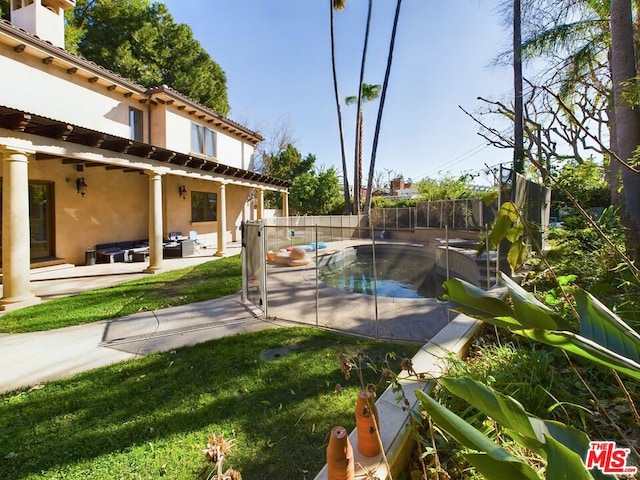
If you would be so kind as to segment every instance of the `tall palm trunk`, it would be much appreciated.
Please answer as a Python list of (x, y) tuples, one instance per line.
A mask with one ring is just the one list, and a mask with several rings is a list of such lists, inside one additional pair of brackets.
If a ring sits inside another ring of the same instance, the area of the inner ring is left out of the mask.
[[(621, 206), (624, 202), (621, 190), (621, 164), (613, 158), (610, 158), (606, 173), (606, 177), (609, 183), (609, 187), (611, 202), (611, 204), (617, 207)], [(613, 152), (617, 155), (617, 143), (616, 139), (617, 133), (613, 100), (610, 100), (607, 105), (607, 109), (609, 136), (609, 150)]]
[(635, 259), (639, 259), (640, 249), (640, 174), (628, 165), (633, 153), (640, 143), (640, 119), (637, 112), (623, 99), (623, 83), (632, 81), (636, 76), (636, 71), (633, 38), (632, 11), (631, 0), (611, 0), (611, 57), (612, 79), (614, 95), (616, 139), (618, 157), (626, 162), (621, 166), (625, 208), (625, 220), (627, 228), (627, 242), (630, 256)]
[[(514, 172), (521, 173), (524, 171), (524, 133), (523, 110), (523, 85), (522, 62), (521, 20), (521, 4), (520, 0), (513, 0), (513, 59), (514, 81), (514, 157), (513, 168)], [(515, 175), (513, 186), (515, 192)]]
[(351, 214), (352, 210), (349, 186), (344, 137), (342, 118), (340, 99), (338, 87), (336, 66), (335, 59), (335, 46), (334, 23), (334, 0), (329, 0), (330, 10), (330, 27), (331, 49), (331, 56), (334, 90), (336, 105), (341, 152), (343, 179), (343, 184), (345, 203), (346, 213)]
[[(355, 185), (357, 191), (354, 190), (354, 194), (359, 200), (361, 203), (361, 195), (362, 175), (363, 171), (362, 166), (362, 148), (358, 152), (357, 165), (358, 169), (357, 174), (357, 181)], [(358, 134), (357, 141), (361, 146), (363, 143), (363, 134), (364, 132), (363, 115), (361, 111), (358, 121)]]
[(378, 143), (383, 111), (393, 58), (396, 34), (402, 0), (397, 0), (397, 2), (390, 41), (385, 76), (383, 82), (377, 119), (375, 129), (372, 148), (371, 159), (369, 168), (364, 213), (370, 216), (371, 204), (371, 200), (376, 159)]
[(361, 117), (362, 113), (362, 90), (364, 82), (364, 76), (371, 19), (373, 0), (369, 0), (366, 26), (362, 57), (358, 93), (356, 120), (356, 134), (354, 162), (354, 214), (360, 215), (361, 211), (361, 202), (360, 195), (361, 185), (358, 172), (361, 171), (361, 167), (358, 163), (361, 155), (362, 146), (359, 137), (359, 125), (358, 121)]

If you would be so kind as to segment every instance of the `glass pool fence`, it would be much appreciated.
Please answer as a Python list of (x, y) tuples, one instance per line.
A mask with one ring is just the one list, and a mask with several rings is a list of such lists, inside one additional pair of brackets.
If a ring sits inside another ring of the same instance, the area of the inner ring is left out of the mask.
[(477, 217), (480, 205), (456, 206), (451, 202), (446, 206), (438, 207), (453, 223), (454, 215), (461, 221), (466, 211), (469, 216), (466, 222), (475, 228), (455, 230), (446, 223), (431, 217), (435, 225), (429, 228), (417, 226), (418, 220), (427, 222), (430, 205), (420, 213), (420, 209), (388, 209), (372, 212), (371, 219), (365, 216), (331, 216), (275, 218), (243, 223), (243, 298), (257, 307), (265, 318), (327, 328), (371, 338), (422, 343), (431, 338), (450, 320), (450, 313), (437, 299), (441, 292), (441, 286), (447, 276), (449, 235), (458, 247), (474, 249), (480, 224)]

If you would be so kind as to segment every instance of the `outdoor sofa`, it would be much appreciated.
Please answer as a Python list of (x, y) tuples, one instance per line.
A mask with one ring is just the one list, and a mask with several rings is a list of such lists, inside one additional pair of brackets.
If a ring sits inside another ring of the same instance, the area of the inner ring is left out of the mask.
[(148, 240), (144, 239), (145, 240), (139, 240), (96, 244), (96, 259), (97, 263), (110, 263), (132, 261), (132, 257), (134, 253), (143, 253), (148, 252), (149, 248)]

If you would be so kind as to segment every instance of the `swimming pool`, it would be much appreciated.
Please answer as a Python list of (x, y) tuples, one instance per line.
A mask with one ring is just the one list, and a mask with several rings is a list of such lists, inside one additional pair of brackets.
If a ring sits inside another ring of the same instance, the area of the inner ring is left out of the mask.
[(436, 272), (435, 258), (427, 254), (423, 248), (404, 245), (384, 245), (375, 245), (375, 271), (374, 266), (373, 245), (363, 245), (345, 249), (319, 261), (319, 279), (328, 285), (346, 292), (373, 295), (377, 292), (377, 296), (399, 298), (433, 298), (439, 295), (444, 278)]

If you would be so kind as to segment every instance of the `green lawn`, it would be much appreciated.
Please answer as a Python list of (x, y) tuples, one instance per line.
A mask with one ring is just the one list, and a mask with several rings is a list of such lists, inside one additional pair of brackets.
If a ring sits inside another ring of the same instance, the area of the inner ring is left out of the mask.
[[(280, 328), (225, 338), (166, 353), (153, 354), (137, 360), (98, 369), (65, 380), (44, 384), (42, 388), (11, 392), (0, 397), (0, 479), (193, 479), (204, 464), (203, 450), (211, 433), (237, 440), (223, 467), (239, 470), (244, 479), (312, 479), (324, 465), (328, 436), (333, 426), (342, 425), (351, 430), (354, 426), (354, 404), (358, 388), (354, 377), (346, 383), (338, 367), (337, 356), (342, 351), (352, 356), (362, 350), (373, 360), (382, 359), (388, 352), (395, 352), (400, 359), (414, 355), (417, 347), (366, 341), (308, 328)], [(265, 349), (295, 344), (292, 352), (273, 361), (263, 360), (260, 355)], [(333, 393), (337, 383), (348, 386), (340, 396)], [(376, 382), (377, 378), (371, 371), (366, 381)]]
[(237, 255), (182, 269), (149, 276), (142, 279), (124, 283), (116, 286), (89, 291), (76, 295), (53, 300), (6, 314), (0, 317), (0, 333), (20, 333), (47, 330), (125, 316), (143, 311), (154, 310), (218, 298), (237, 292), (241, 289), (242, 262), (240, 256)]

